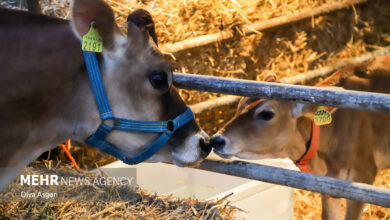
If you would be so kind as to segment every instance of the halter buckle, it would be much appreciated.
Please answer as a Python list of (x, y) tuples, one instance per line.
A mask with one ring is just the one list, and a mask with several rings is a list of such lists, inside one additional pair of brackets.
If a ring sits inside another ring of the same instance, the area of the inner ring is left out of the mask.
[(168, 120), (167, 123), (167, 129), (171, 131), (174, 131), (175, 127), (175, 125), (173, 121), (172, 120)]
[(116, 124), (117, 123), (114, 119), (110, 118), (109, 119), (105, 119), (102, 123), (109, 129), (112, 130)]

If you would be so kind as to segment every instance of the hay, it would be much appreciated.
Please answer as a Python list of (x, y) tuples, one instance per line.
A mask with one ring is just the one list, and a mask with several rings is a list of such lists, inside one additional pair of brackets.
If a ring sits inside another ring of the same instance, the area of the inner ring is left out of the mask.
[[(226, 199), (221, 199), (216, 201), (206, 202), (191, 198), (185, 199), (178, 199), (171, 196), (163, 196), (153, 195), (137, 187), (136, 189), (129, 186), (122, 186), (118, 188), (109, 187), (103, 190), (103, 187), (88, 185), (77, 185), (79, 186), (60, 187), (61, 195), (69, 195), (71, 200), (59, 202), (44, 200), (39, 200), (35, 198), (12, 202), (4, 202), (0, 203), (0, 219), (118, 219), (205, 219), (234, 219), (233, 215), (237, 211), (234, 207), (230, 206)], [(21, 189), (19, 179), (8, 187), (8, 190), (0, 194), (0, 198), (9, 198), (15, 192), (20, 193)], [(87, 173), (81, 174), (71, 169), (67, 169), (64, 165), (62, 168), (62, 175), (79, 177), (81, 176), (93, 178), (97, 175), (93, 173)], [(40, 167), (43, 165), (35, 162), (34, 167), (27, 167), (22, 174), (48, 174), (37, 171), (35, 167)], [(47, 165), (50, 162), (45, 161)], [(57, 192), (52, 189), (51, 192)]]
[[(320, 219), (321, 213), (321, 194), (303, 190), (296, 189), (294, 192), (294, 219), (311, 220)], [(374, 205), (369, 204), (365, 204), (363, 211), (362, 220), (390, 220), (390, 209)], [(374, 185), (383, 187), (390, 188), (390, 170), (381, 170), (377, 175), (375, 180)], [(346, 204), (346, 200), (342, 198), (341, 213), (340, 219), (343, 219), (345, 212)]]

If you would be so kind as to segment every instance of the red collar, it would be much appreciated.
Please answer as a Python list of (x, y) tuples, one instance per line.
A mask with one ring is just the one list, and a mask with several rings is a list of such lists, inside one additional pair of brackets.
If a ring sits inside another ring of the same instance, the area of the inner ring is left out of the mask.
[(313, 173), (308, 164), (311, 160), (316, 154), (318, 147), (319, 144), (320, 128), (319, 126), (315, 125), (314, 121), (312, 121), (312, 130), (310, 139), (308, 143), (307, 142), (306, 152), (302, 155), (300, 159), (298, 159), (295, 163), (302, 172), (311, 173)]

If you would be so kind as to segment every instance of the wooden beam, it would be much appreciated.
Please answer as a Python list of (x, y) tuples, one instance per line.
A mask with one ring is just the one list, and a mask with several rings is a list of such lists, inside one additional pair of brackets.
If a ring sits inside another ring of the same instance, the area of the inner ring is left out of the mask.
[(321, 87), (315, 87), (277, 83), (235, 79), (230, 79), (218, 77), (193, 75), (193, 74), (174, 73), (173, 81), (176, 87), (181, 88), (234, 95), (260, 98), (289, 100), (304, 103), (345, 108), (350, 108), (377, 112), (390, 113), (390, 95), (386, 94), (345, 90), (333, 89)]
[[(320, 77), (326, 77), (336, 71), (347, 66), (359, 64), (376, 58), (390, 53), (390, 47), (385, 47), (385, 48), (377, 50), (373, 52), (364, 54), (361, 56), (348, 59), (342, 61), (338, 63), (307, 72), (290, 77), (287, 77), (280, 80), (281, 83), (296, 84), (303, 84), (308, 81), (313, 80)], [(204, 112), (211, 111), (218, 108), (235, 104), (239, 101), (241, 97), (235, 96), (224, 96), (222, 97), (195, 104), (190, 106), (195, 114), (200, 114)]]
[[(323, 14), (346, 8), (351, 6), (368, 2), (368, 0), (345, 0), (347, 1), (325, 4), (316, 8), (308, 9), (299, 13), (275, 18), (269, 20), (256, 23), (249, 25), (244, 25), (242, 29), (245, 35), (251, 34), (288, 24)], [(187, 39), (180, 42), (172, 43), (165, 44), (160, 47), (164, 53), (174, 53), (189, 49), (195, 48), (222, 41), (233, 38), (235, 34), (233, 30), (225, 30), (218, 33), (210, 34)]]
[(225, 96), (210, 100), (202, 102), (189, 106), (195, 115), (196, 114), (200, 114), (218, 108), (225, 106), (229, 106), (238, 102), (241, 98), (242, 97), (236, 96), (232, 96), (228, 95), (230, 96)]
[(330, 195), (332, 196), (345, 198), (390, 208), (390, 189), (374, 186), (367, 184), (347, 181), (329, 177), (311, 174), (279, 168), (240, 161), (226, 162), (214, 160), (205, 160), (196, 168), (198, 169), (236, 176), (256, 180), (297, 188)]
[(300, 74), (291, 77), (285, 78), (281, 80), (282, 83), (295, 84), (303, 84), (307, 82), (308, 81), (321, 77), (325, 77), (340, 69), (348, 66), (357, 65), (385, 55), (390, 53), (390, 47), (385, 47), (369, 53), (366, 53), (358, 57), (355, 57), (347, 59), (335, 64), (320, 68), (319, 69)]

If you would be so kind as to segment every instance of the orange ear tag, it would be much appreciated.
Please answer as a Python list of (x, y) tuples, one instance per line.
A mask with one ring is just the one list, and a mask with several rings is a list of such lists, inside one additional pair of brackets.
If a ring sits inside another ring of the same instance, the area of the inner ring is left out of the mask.
[(98, 52), (98, 53), (102, 52), (103, 46), (103, 41), (96, 28), (94, 28), (94, 22), (92, 22), (89, 30), (88, 33), (83, 36), (82, 41), (82, 50), (87, 51), (94, 52)]
[(315, 125), (319, 126), (329, 124), (332, 122), (332, 118), (330, 112), (326, 110), (325, 110), (324, 106), (319, 106), (317, 110), (314, 115), (314, 121)]

